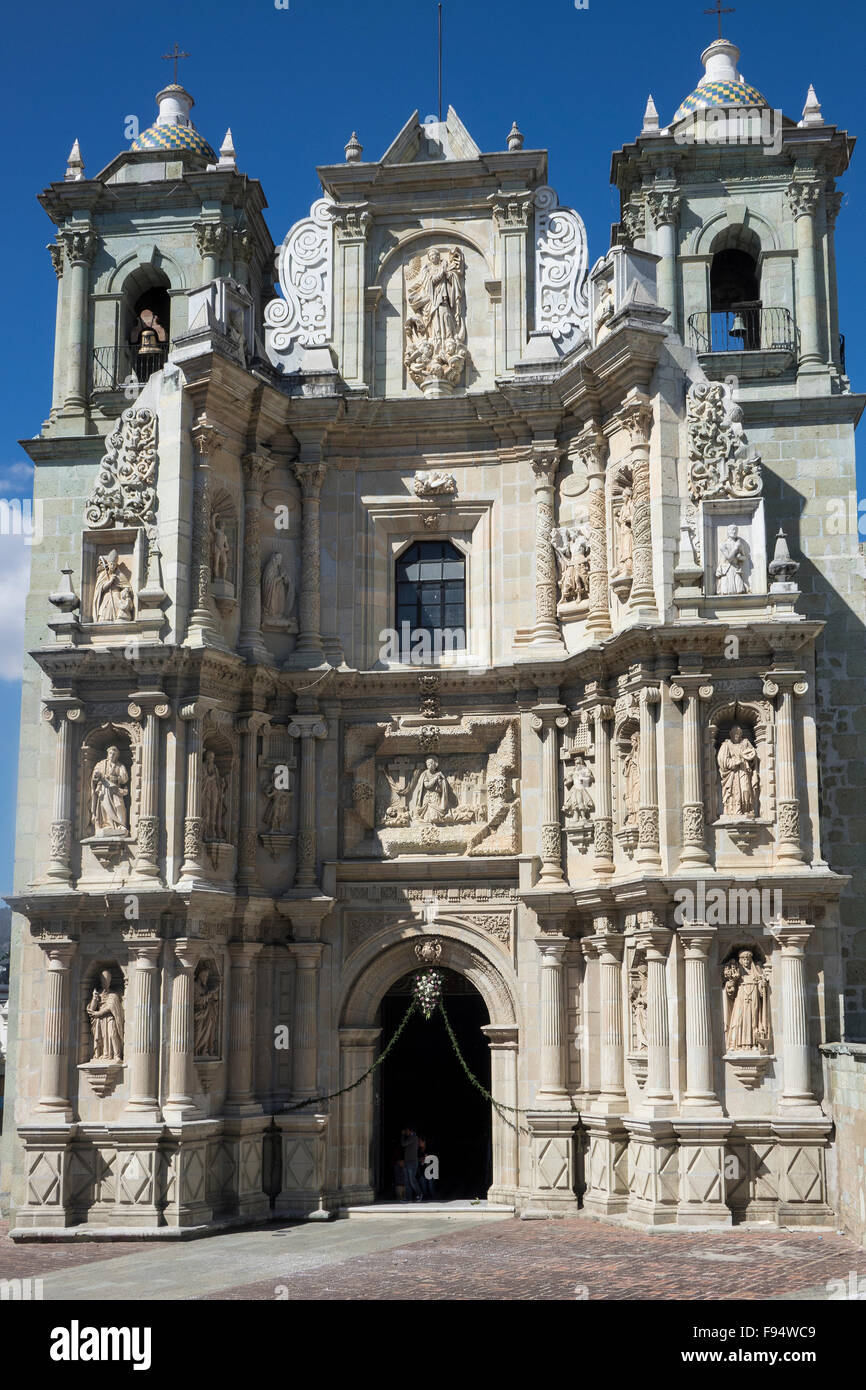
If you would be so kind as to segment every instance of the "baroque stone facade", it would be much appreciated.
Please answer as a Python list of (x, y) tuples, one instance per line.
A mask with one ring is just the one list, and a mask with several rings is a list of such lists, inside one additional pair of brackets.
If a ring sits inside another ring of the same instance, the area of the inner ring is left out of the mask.
[[(491, 1200), (533, 1217), (587, 1210), (655, 1226), (825, 1222), (839, 1209), (819, 1048), (842, 1039), (843, 956), (866, 885), (840, 828), (864, 773), (855, 742), (864, 610), (854, 524), (829, 537), (826, 501), (854, 487), (853, 431), (861, 409), (840, 361), (832, 228), (850, 143), (833, 125), (785, 126), (780, 151), (686, 144), (651, 123), (613, 158), (623, 212), (610, 249), (590, 268), (584, 223), (548, 185), (547, 155), (513, 138), (484, 156), (453, 110), (439, 123), (411, 118), (379, 161), (365, 161), (354, 137), (343, 163), (321, 167), (322, 196), (286, 236), (275, 258), (260, 187), (191, 130), (187, 93), (171, 87), (146, 145), (120, 154), (95, 180), (52, 183), (41, 202), (57, 228), (58, 330), (51, 415), (29, 448), (49, 542), (34, 551), (28, 617), (4, 1172), (19, 1235), (52, 1235), (80, 1225), (152, 1232), (374, 1201), (377, 1104), (371, 1082), (305, 1107), (363, 1077), (379, 1050), (382, 996), (407, 973), (432, 962), (464, 976), (486, 1004), (494, 1097), (522, 1113), (519, 1125), (493, 1110)], [(764, 259), (760, 306), (717, 327), (708, 287), (727, 252)], [(734, 82), (737, 50), (720, 39), (703, 58)], [(186, 124), (182, 149), (159, 133)]]

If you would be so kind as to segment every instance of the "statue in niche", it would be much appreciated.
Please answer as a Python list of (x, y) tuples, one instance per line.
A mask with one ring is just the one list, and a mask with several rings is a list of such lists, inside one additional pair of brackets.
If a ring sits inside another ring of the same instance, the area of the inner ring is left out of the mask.
[(263, 817), (264, 826), (269, 833), (274, 834), (289, 833), (292, 797), (289, 790), (278, 786), (274, 783), (266, 788), (265, 795), (267, 802)]
[(211, 550), (211, 573), (213, 580), (227, 580), (230, 554), (230, 542), (219, 515), (215, 514), (212, 525)]
[(563, 802), (563, 809), (567, 817), (589, 820), (595, 812), (594, 802), (588, 790), (594, 779), (592, 771), (586, 763), (582, 754), (576, 754), (571, 768), (566, 771), (564, 779), (566, 792)]
[(630, 741), (630, 750), (626, 755), (623, 762), (623, 778), (625, 815), (624, 826), (636, 825), (640, 800), (640, 734), (636, 731), (631, 734)]
[(410, 798), (409, 809), (412, 822), (439, 823), (448, 819), (453, 798), (453, 792), (435, 757), (428, 757), (416, 781)]
[(108, 554), (98, 557), (92, 607), (92, 618), (94, 622), (107, 622), (132, 621), (134, 617), (134, 598), (132, 589), (120, 561), (116, 550), (112, 549)]
[(283, 571), (283, 558), (281, 550), (274, 550), (269, 557), (262, 574), (261, 588), (262, 618), (264, 622), (286, 623), (289, 631), (297, 631), (297, 622), (291, 615), (295, 605), (295, 586), (290, 576)]
[(465, 263), (462, 251), (456, 247), (446, 250), (434, 248), (409, 260), (406, 270), (406, 287), (408, 306), (405, 324), (404, 364), (417, 386), (436, 379), (458, 384), (466, 359), (466, 326), (464, 312)]
[(633, 499), (631, 486), (624, 486), (621, 495), (621, 503), (615, 514), (615, 521), (617, 560), (617, 572), (621, 574), (631, 574), (633, 565)]
[(734, 723), (718, 751), (717, 760), (721, 781), (721, 791), (724, 815), (737, 818), (747, 817), (752, 818), (757, 814), (759, 779), (757, 764), (757, 753), (753, 743), (747, 738), (742, 727)]
[(594, 321), (596, 332), (596, 342), (600, 342), (609, 330), (608, 327), (610, 319), (614, 316), (615, 306), (614, 293), (612, 280), (606, 279), (601, 282), (599, 286), (598, 297), (594, 317)]
[(560, 571), (560, 597), (563, 602), (579, 602), (588, 598), (589, 590), (590, 548), (588, 540), (582, 526), (578, 525), (574, 527), (554, 528), (551, 532), (551, 542), (557, 555)]
[(92, 1061), (121, 1062), (123, 1057), (124, 1025), (122, 998), (112, 989), (111, 971), (107, 969), (100, 973), (101, 990), (94, 985), (92, 996), (87, 1008), (93, 1039)]
[(214, 841), (226, 841), (227, 780), (220, 772), (214, 751), (207, 750), (202, 773), (201, 806), (204, 839)]
[(766, 1050), (769, 1034), (767, 1011), (769, 986), (763, 970), (755, 961), (752, 951), (745, 948), (739, 952), (736, 961), (730, 961), (724, 966), (725, 992), (731, 1004), (726, 1033), (726, 1046), (728, 1052)]
[(220, 986), (219, 977), (204, 963), (199, 968), (195, 976), (193, 1009), (194, 1017), (194, 1053), (196, 1057), (210, 1058), (218, 1056), (218, 1031), (220, 1004)]
[(648, 1043), (647, 1027), (648, 967), (646, 962), (641, 962), (635, 969), (630, 986), (630, 1001), (633, 1030), (633, 1044), (635, 1051), (646, 1052)]
[(727, 527), (726, 538), (719, 547), (719, 562), (716, 569), (717, 595), (737, 595), (749, 592), (749, 585), (743, 573), (748, 562), (748, 549), (745, 542), (740, 536), (737, 525), (731, 525)]
[(91, 777), (91, 817), (95, 836), (128, 834), (128, 814), (125, 802), (129, 795), (129, 772), (120, 760), (118, 746), (112, 745), (106, 749), (105, 757), (94, 767)]

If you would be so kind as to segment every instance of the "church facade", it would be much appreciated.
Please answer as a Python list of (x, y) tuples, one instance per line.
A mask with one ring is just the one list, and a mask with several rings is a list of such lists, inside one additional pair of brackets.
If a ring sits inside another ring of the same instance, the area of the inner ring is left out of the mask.
[(639, 136), (612, 157), (622, 208), (607, 253), (591, 262), (582, 218), (548, 183), (548, 160), (513, 127), (502, 151), (482, 153), (452, 108), (440, 123), (411, 118), (378, 161), (352, 136), (341, 163), (320, 168), (322, 195), (275, 248), (259, 183), (239, 172), (230, 133), (217, 154), (190, 122), (191, 97), (175, 83), (160, 93), (157, 122), (93, 179), (74, 146), (65, 178), (43, 192), (59, 289), (51, 414), (28, 449), (45, 543), (33, 549), (22, 729), (4, 1177), (19, 1238), (50, 1238), (76, 1227), (160, 1233), (368, 1204), (382, 1191), (380, 1101), (371, 1068), (383, 1044), (381, 1001), (399, 981), (431, 962), (460, 977), (484, 1000), (492, 1095), (490, 1202), (538, 1217), (586, 1211), (656, 1226), (829, 1223), (838, 1208), (833, 1120), (826, 1107), (819, 1046), (844, 1038), (845, 960), (866, 886), (846, 825), (862, 803), (863, 584), (858, 565), (853, 432), (864, 403), (847, 382), (840, 340), (833, 229), (853, 140), (824, 117), (811, 89), (801, 121), (784, 118), (737, 74), (738, 49), (719, 39), (702, 54), (705, 76), (665, 127), (650, 100)]

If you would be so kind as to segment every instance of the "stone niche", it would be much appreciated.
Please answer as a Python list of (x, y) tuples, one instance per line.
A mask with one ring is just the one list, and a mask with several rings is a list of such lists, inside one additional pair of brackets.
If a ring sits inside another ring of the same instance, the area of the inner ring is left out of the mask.
[(106, 871), (116, 872), (123, 860), (130, 866), (137, 837), (141, 786), (140, 728), (135, 722), (118, 720), (92, 724), (84, 733), (81, 751), (77, 821), (82, 855), (81, 864), (82, 880), (100, 876)]
[(117, 642), (138, 632), (139, 592), (144, 583), (144, 567), (146, 560), (146, 538), (142, 528), (125, 528), (106, 531), (84, 531), (82, 543), (82, 561), (83, 589), (81, 605), (82, 622), (95, 642)]
[(346, 732), (344, 769), (343, 852), (346, 856), (394, 858), (403, 855), (510, 855), (519, 851), (519, 751), (517, 723), (511, 718), (465, 716), (430, 724), (417, 717), (404, 717), (393, 723), (353, 725)]

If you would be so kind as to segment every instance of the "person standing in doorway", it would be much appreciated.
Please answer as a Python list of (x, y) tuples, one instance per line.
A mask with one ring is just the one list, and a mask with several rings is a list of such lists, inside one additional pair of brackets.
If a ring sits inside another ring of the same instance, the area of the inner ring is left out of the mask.
[(411, 1127), (404, 1127), (401, 1133), (401, 1146), (403, 1155), (405, 1191), (404, 1201), (410, 1201), (413, 1197), (415, 1201), (422, 1201), (423, 1197), (418, 1178), (419, 1139), (416, 1132)]

